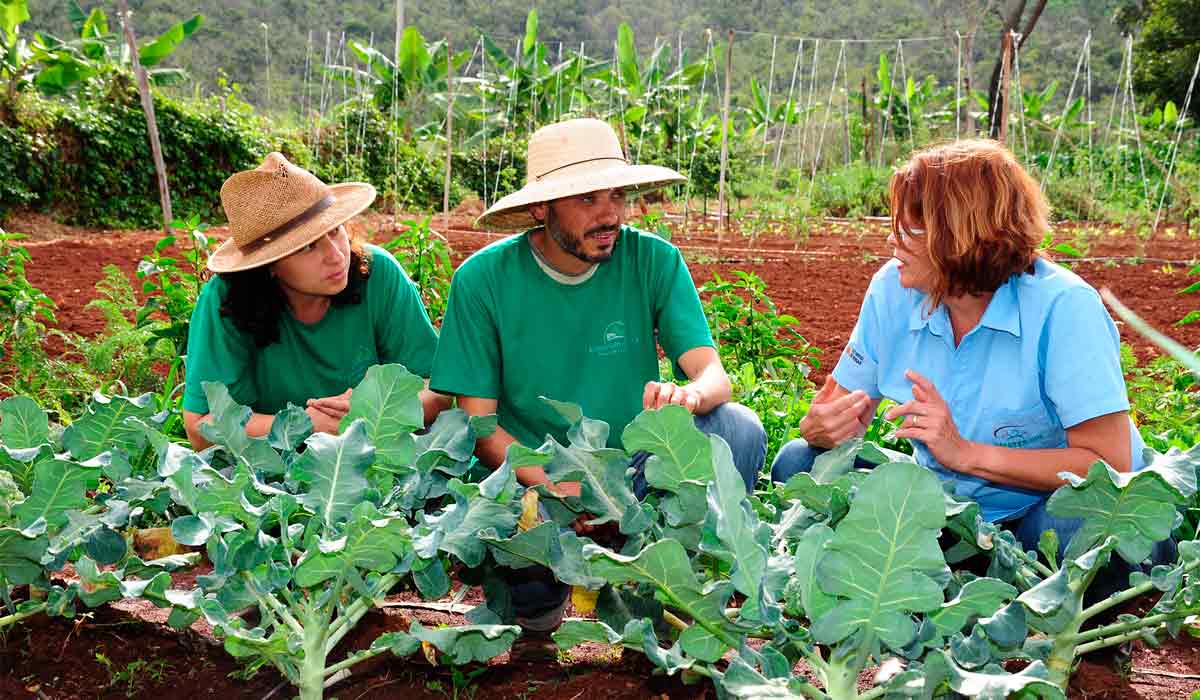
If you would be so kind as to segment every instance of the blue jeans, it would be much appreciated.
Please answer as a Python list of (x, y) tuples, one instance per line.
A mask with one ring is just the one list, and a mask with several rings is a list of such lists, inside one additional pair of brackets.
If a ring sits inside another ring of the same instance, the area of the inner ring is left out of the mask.
[[(1037, 551), (1039, 539), (1045, 530), (1054, 529), (1058, 537), (1060, 562), (1071, 539), (1082, 525), (1082, 519), (1057, 517), (1047, 513), (1048, 496), (1021, 516), (1004, 522), (1004, 526), (1012, 532), (1026, 551)], [(772, 481), (782, 483), (798, 473), (811, 471), (815, 460), (825, 449), (811, 446), (802, 439), (794, 439), (783, 446), (773, 462), (771, 470)], [(1114, 554), (1105, 572), (1098, 576), (1088, 590), (1085, 600), (1095, 602), (1126, 587), (1129, 573), (1136, 568)], [(1170, 538), (1156, 544), (1151, 555), (1151, 564), (1169, 563), (1176, 558), (1175, 543)], [(875, 465), (862, 460), (856, 460), (856, 469), (870, 468)]]
[[(728, 402), (717, 407), (708, 414), (695, 416), (695, 425), (702, 433), (720, 436), (730, 447), (735, 466), (745, 482), (748, 493), (752, 493), (758, 476), (764, 464), (767, 446), (766, 433), (759, 418), (752, 410), (738, 403)], [(550, 569), (535, 566), (513, 571), (507, 577), (517, 623), (525, 630), (537, 633), (545, 633), (556, 629), (560, 623), (568, 596), (570, 587), (555, 580)], [(641, 452), (633, 456), (630, 464), (635, 470), (633, 477), (633, 490), (639, 500), (644, 498), (648, 491), (644, 470), (649, 453)]]

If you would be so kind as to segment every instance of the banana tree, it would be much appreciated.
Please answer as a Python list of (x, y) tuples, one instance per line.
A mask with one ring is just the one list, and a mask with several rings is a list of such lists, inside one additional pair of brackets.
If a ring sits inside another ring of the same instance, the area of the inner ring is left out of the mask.
[(672, 70), (670, 44), (658, 43), (644, 63), (639, 60), (633, 33), (628, 24), (622, 23), (618, 29), (615, 65), (603, 75), (602, 86), (620, 99), (614, 108), (621, 110), (620, 117), (630, 144), (637, 144), (637, 149), (649, 148), (660, 153), (671, 153), (681, 146), (687, 146), (704, 120), (701, 97), (692, 98), (708, 71), (715, 70), (712, 60), (708, 58), (679, 64)]
[(351, 51), (362, 65), (331, 66), (330, 71), (334, 79), (365, 82), (376, 106), (383, 113), (392, 113), (393, 103), (411, 130), (423, 133), (437, 129), (445, 110), (430, 109), (430, 102), (443, 102), (448, 89), (449, 66), (458, 74), (471, 58), (471, 51), (454, 52), (452, 56), (445, 41), (428, 42), (415, 27), (408, 27), (403, 33), (397, 56), (393, 58), (374, 48), (353, 40), (347, 42)]
[(485, 77), (472, 82), (477, 88), (469, 103), (474, 106), (492, 135), (515, 125), (536, 126), (554, 121), (570, 113), (587, 113), (599, 100), (597, 92), (588, 90), (608, 71), (608, 62), (589, 58), (579, 50), (573, 51), (562, 58), (552, 57), (550, 48), (538, 39), (538, 16), (536, 10), (530, 10), (526, 20), (525, 32), (512, 56), (485, 34), (481, 39), (485, 60)]
[[(905, 80), (897, 81), (897, 76), (889, 64), (886, 54), (881, 52), (877, 72), (878, 90), (872, 99), (873, 106), (885, 115), (885, 120), (891, 133), (897, 138), (908, 138), (911, 132), (918, 132), (924, 127), (933, 128), (952, 120), (958, 102), (954, 96), (953, 86), (939, 87), (934, 76), (930, 75), (918, 84), (910, 75)], [(860, 94), (857, 98), (860, 105), (863, 98)]]
[[(68, 15), (75, 37), (68, 42), (46, 34), (38, 34), (34, 43), (34, 57), (40, 65), (33, 82), (44, 95), (64, 94), (87, 79), (114, 70), (127, 70), (132, 64), (131, 52), (119, 31), (111, 31), (106, 14), (98, 6), (86, 15), (75, 0), (68, 3)], [(144, 68), (151, 83), (157, 86), (175, 85), (187, 80), (189, 76), (184, 69), (158, 66), (161, 62), (174, 53), (181, 44), (204, 24), (204, 15), (195, 15), (189, 19), (177, 23), (151, 41), (143, 43), (138, 52), (138, 63)]]

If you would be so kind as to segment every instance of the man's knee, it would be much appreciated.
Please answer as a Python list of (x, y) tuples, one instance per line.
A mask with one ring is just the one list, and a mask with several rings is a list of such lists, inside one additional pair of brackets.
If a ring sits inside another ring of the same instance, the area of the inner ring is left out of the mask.
[(771, 471), (772, 482), (783, 483), (798, 473), (811, 471), (816, 458), (820, 450), (811, 446), (803, 438), (797, 438), (785, 444), (778, 452), (772, 464)]
[(740, 403), (727, 402), (717, 407), (708, 414), (696, 417), (696, 425), (704, 433), (722, 437), (730, 447), (736, 467), (746, 483), (748, 491), (752, 491), (755, 482), (764, 464), (767, 444), (767, 436), (761, 421), (755, 412)]

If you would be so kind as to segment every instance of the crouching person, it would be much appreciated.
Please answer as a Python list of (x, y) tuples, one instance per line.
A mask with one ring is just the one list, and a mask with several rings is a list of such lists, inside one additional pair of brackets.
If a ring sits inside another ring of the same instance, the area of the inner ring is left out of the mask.
[[(270, 153), (258, 168), (233, 174), (222, 186), (221, 197), (232, 235), (208, 260), (208, 269), (216, 274), (205, 283), (191, 317), (183, 408), (184, 427), (195, 449), (210, 445), (197, 428), (210, 409), (201, 383), (211, 381), (225, 384), (234, 400), (254, 410), (245, 431), (253, 437), (268, 434), (275, 415), (290, 403), (305, 407), (316, 431), (334, 433), (349, 410), (350, 393), (373, 364), (400, 363), (416, 374), (428, 378), (438, 339), (414, 285), (389, 252), (351, 237), (346, 224), (374, 201), (375, 189), (367, 183), (326, 184), (277, 153)], [(449, 399), (424, 389), (421, 397), (427, 425), (449, 403)]]
[[(539, 396), (580, 404), (585, 415), (610, 424), (609, 446), (620, 448), (622, 431), (640, 411), (677, 403), (691, 412), (700, 431), (721, 436), (730, 446), (737, 468), (751, 492), (765, 458), (766, 436), (758, 417), (744, 406), (730, 402), (731, 385), (715, 348), (696, 289), (679, 251), (665, 240), (625, 224), (628, 201), (635, 195), (682, 181), (682, 175), (663, 167), (627, 164), (613, 129), (598, 119), (578, 119), (547, 126), (533, 134), (528, 145), (527, 185), (494, 204), (478, 219), (479, 226), (524, 231), (477, 251), (455, 272), (431, 380), (433, 390), (458, 396), (458, 405), (473, 415), (498, 414), (499, 430), (477, 443), (476, 456), (491, 469), (500, 466), (513, 442), (536, 449), (549, 434), (566, 444), (566, 424)], [(518, 619), (528, 638), (558, 627), (568, 591), (543, 569), (510, 581)], [(540, 466), (518, 469), (515, 476), (526, 487), (542, 485), (561, 495), (579, 495), (579, 483), (550, 484)], [(657, 346), (661, 346), (677, 377), (690, 383), (659, 382)], [(634, 459), (635, 491), (645, 496), (644, 459)], [(581, 518), (575, 529), (587, 532)]]

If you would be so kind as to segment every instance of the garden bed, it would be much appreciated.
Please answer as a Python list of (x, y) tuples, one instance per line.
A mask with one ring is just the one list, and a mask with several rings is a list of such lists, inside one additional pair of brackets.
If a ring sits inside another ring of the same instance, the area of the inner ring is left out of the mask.
[[(849, 335), (871, 276), (890, 255), (884, 223), (826, 223), (800, 239), (774, 234), (751, 238), (733, 230), (719, 241), (710, 227), (673, 236), (673, 242), (683, 250), (697, 285), (717, 274), (729, 278), (736, 269), (762, 276), (781, 313), (796, 316), (800, 333), (819, 350), (822, 364), (831, 367)], [(1076, 241), (1083, 236), (1077, 224), (1065, 223), (1055, 228), (1056, 241), (1071, 241), (1085, 256), (1071, 267), (1093, 286), (1110, 288), (1130, 307), (1157, 328), (1166, 329), (1187, 347), (1200, 346), (1200, 324), (1171, 327), (1196, 305), (1195, 297), (1181, 296), (1177, 292), (1195, 280), (1186, 274), (1200, 255), (1200, 242), (1173, 230), (1147, 241), (1128, 230), (1105, 226), (1103, 235)], [(111, 231), (66, 228), (43, 217), (23, 216), (6, 222), (6, 230), (30, 234), (25, 244), (33, 258), (27, 269), (28, 279), (57, 302), (59, 328), (85, 335), (95, 334), (105, 326), (100, 312), (86, 309), (105, 265), (114, 264), (132, 276), (142, 256), (150, 252), (162, 234), (158, 231)], [(446, 231), (456, 265), (476, 250), (500, 238), (501, 234), (470, 230), (470, 217), (452, 216), (449, 226), (440, 226), (442, 217), (434, 217), (434, 228)], [(376, 243), (391, 239), (392, 216), (374, 213), (366, 221)], [(1122, 325), (1121, 340), (1132, 345), (1142, 361), (1158, 354), (1158, 349)], [(227, 234), (224, 227), (210, 231), (219, 238)]]

